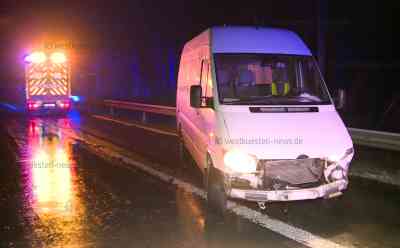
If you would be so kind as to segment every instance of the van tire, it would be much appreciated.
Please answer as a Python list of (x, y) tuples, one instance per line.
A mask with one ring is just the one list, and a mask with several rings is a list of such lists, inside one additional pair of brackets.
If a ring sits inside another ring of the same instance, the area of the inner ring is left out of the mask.
[(227, 210), (227, 195), (225, 189), (223, 178), (220, 172), (211, 165), (211, 166), (208, 167), (208, 175), (206, 180), (207, 184), (207, 196), (208, 210), (210, 210), (214, 212), (219, 216), (223, 216), (226, 214)]

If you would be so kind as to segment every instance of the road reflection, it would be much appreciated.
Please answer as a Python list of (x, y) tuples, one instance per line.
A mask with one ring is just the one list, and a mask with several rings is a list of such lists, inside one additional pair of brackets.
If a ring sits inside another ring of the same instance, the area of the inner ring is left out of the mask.
[(72, 155), (72, 144), (73, 140), (68, 137), (64, 137), (59, 127), (68, 126), (69, 119), (61, 119), (57, 120), (57, 125), (51, 126), (41, 119), (33, 119), (29, 121), (27, 146), (25, 152), (26, 159), (24, 165), (25, 174), (29, 176), (26, 186), (26, 197), (25, 202), (29, 203), (29, 207), (36, 218), (31, 218), (31, 224), (33, 228), (33, 236), (34, 242), (49, 247), (64, 247), (72, 245), (75, 247), (80, 244), (83, 237), (84, 220), (86, 211), (78, 196), (78, 185), (79, 181), (76, 174), (76, 165)]
[[(206, 204), (202, 204), (201, 200), (193, 195), (177, 187), (176, 192), (176, 201), (178, 216), (179, 230), (184, 237), (185, 243), (182, 247), (229, 247), (233, 248), (240, 247), (257, 247), (264, 246), (264, 244), (259, 242), (260, 237), (257, 236), (254, 228), (243, 220), (233, 215), (227, 215), (223, 217), (217, 215), (212, 211), (207, 209)], [(246, 239), (241, 235), (244, 233), (246, 234)]]
[(192, 194), (188, 193), (181, 189), (177, 187), (176, 194), (176, 201), (180, 224), (184, 227), (181, 229), (186, 232), (188, 236), (194, 236), (190, 238), (193, 238), (204, 233), (205, 223), (205, 218), (206, 216), (204, 212), (201, 208), (200, 204), (198, 200), (194, 198)]

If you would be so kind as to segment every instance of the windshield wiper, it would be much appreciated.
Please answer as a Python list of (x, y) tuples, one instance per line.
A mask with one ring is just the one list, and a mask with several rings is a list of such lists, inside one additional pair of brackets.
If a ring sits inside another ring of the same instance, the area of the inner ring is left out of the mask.
[[(243, 99), (237, 98), (224, 98), (223, 101), (224, 104), (229, 104), (246, 103), (253, 103), (261, 101), (265, 101), (266, 99), (270, 99), (273, 97), (271, 96), (264, 96), (260, 97), (244, 98)], [(228, 99), (228, 101), (225, 100)]]
[(304, 96), (298, 95), (300, 96), (292, 96), (287, 98), (293, 99), (306, 100), (308, 102), (315, 102), (320, 103), (321, 101), (321, 99), (319, 97), (311, 95)]
[(312, 100), (312, 97), (300, 96), (275, 96), (269, 95), (269, 96), (250, 98), (241, 99), (237, 98), (227, 98), (230, 100), (226, 102), (224, 98), (223, 104), (233, 104), (231, 105), (239, 104), (255, 104), (259, 103), (270, 104), (281, 104), (283, 105), (288, 104), (292, 105), (297, 103), (301, 105), (302, 104), (321, 104), (322, 102), (321, 100), (316, 98)]
[(242, 100), (238, 98), (223, 98), (223, 103), (226, 104), (232, 103)]

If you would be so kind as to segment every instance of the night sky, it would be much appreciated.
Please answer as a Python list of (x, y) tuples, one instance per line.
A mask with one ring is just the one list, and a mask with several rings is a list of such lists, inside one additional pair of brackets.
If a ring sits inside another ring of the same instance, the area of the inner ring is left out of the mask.
[[(115, 43), (119, 45), (141, 47), (148, 45), (148, 41), (158, 36), (163, 39), (163, 46), (175, 45), (185, 41), (210, 26), (215, 25), (260, 25), (288, 27), (302, 33), (307, 36), (315, 32), (317, 7), (317, 1), (292, 1), (288, 0), (274, 1), (253, 1), (246, 3), (235, 1), (107, 1), (90, 1), (37, 1), (16, 3), (12, 1), (2, 1), (0, 13), (2, 39), (6, 41), (13, 41), (17, 37), (27, 43), (46, 35), (56, 39), (66, 39), (86, 43), (98, 42)], [(346, 44), (354, 49), (360, 57), (371, 59), (390, 59), (399, 55), (394, 46), (397, 42), (395, 38), (399, 5), (391, 2), (365, 1), (327, 1), (324, 7), (325, 13), (323, 17), (328, 25), (326, 29), (332, 35), (339, 35), (338, 42), (342, 47)], [(305, 38), (310, 39), (308, 43), (313, 47), (315, 37)], [(352, 54), (346, 54), (347, 58)]]
[[(149, 1), (90, 1), (27, 1), (21, 2), (3, 1), (0, 8), (1, 70), (2, 87), (18, 84), (23, 81), (22, 62), (23, 56), (35, 47), (42, 45), (44, 41), (49, 42), (67, 41), (75, 46), (73, 51), (77, 81), (86, 73), (96, 74), (96, 79), (86, 79), (85, 82), (96, 81), (97, 98), (145, 98), (173, 103), (179, 56), (184, 43), (208, 27), (216, 25), (255, 25), (287, 28), (298, 32), (313, 51), (317, 53), (317, 19), (320, 12), (325, 39), (326, 53), (326, 76), (328, 87), (333, 91), (338, 88), (347, 88), (350, 95), (354, 95), (352, 107), (356, 109), (365, 107), (364, 99), (369, 97), (370, 111), (376, 112), (371, 121), (376, 122), (380, 115), (399, 93), (399, 87), (395, 76), (400, 66), (397, 32), (396, 26), (399, 20), (400, 6), (392, 1), (326, 1), (319, 6), (317, 0), (291, 1), (287, 0), (273, 1)], [(85, 83), (81, 82), (72, 87), (83, 95)], [(361, 88), (363, 99), (356, 99)]]

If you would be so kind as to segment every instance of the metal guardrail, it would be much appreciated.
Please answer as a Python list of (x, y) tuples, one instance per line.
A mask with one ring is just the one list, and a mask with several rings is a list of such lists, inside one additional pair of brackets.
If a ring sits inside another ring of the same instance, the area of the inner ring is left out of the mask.
[(116, 108), (128, 109), (133, 110), (147, 112), (162, 114), (162, 115), (175, 116), (176, 112), (176, 108), (174, 107), (158, 105), (147, 104), (132, 102), (121, 101), (113, 100), (105, 100), (104, 103), (108, 106)]
[[(398, 151), (400, 151), (400, 134), (387, 132), (378, 131), (361, 129), (353, 128), (347, 128), (352, 138), (354, 143), (361, 145), (383, 149)], [(163, 115), (174, 116), (176, 115), (176, 107), (157, 105), (147, 104), (132, 102), (112, 100), (105, 100), (104, 103), (106, 106), (110, 107), (110, 114), (114, 116), (114, 109), (118, 108), (132, 110), (142, 112), (142, 122), (146, 123), (146, 112), (150, 113), (154, 113)]]
[(379, 131), (360, 129), (354, 128), (348, 128), (350, 134), (352, 138), (354, 143), (361, 145), (389, 150), (400, 151), (400, 134), (396, 133), (385, 132)]
[(114, 109), (126, 109), (131, 110), (138, 111), (142, 112), (142, 122), (146, 122), (147, 121), (147, 117), (146, 113), (155, 113), (163, 115), (171, 116), (175, 116), (176, 114), (176, 108), (174, 107), (158, 105), (147, 104), (132, 102), (113, 100), (105, 100), (104, 103), (106, 106), (110, 107), (110, 114), (114, 116)]

